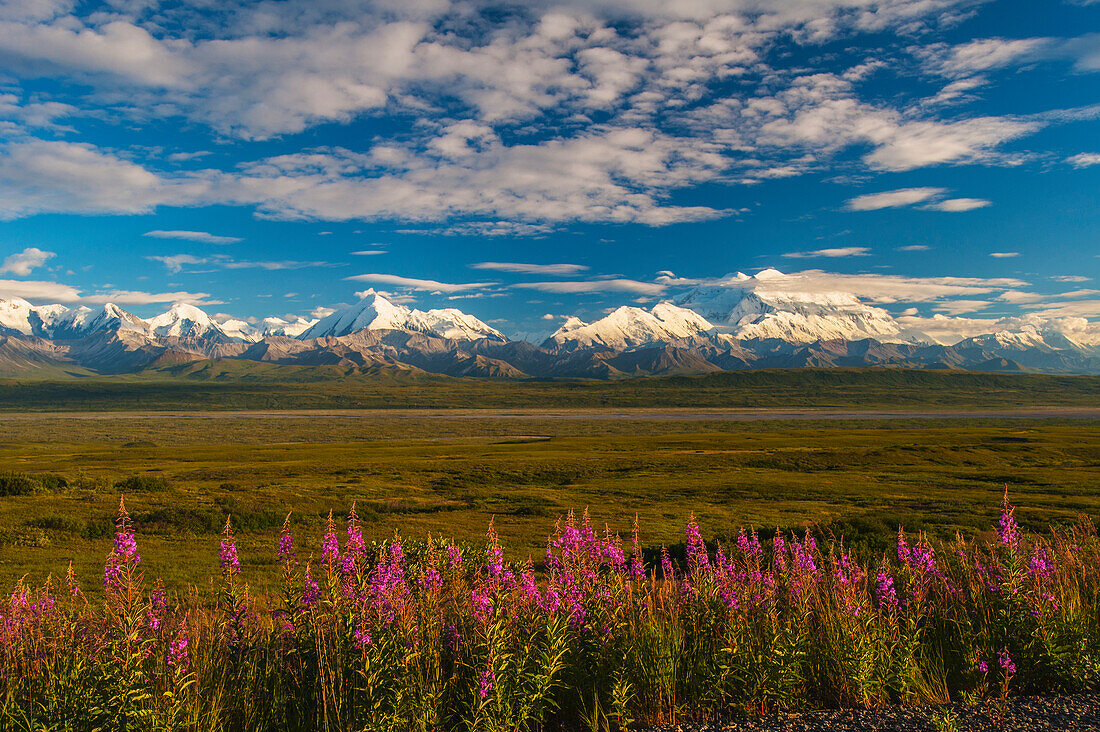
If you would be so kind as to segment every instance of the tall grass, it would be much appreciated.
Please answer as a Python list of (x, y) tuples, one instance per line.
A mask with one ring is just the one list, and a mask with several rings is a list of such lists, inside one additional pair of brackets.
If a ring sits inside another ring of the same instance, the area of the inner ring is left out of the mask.
[(282, 596), (258, 599), (250, 592), (228, 521), (220, 544), (220, 580), (172, 600), (143, 576), (136, 538), (124, 506), (120, 505), (114, 545), (105, 562), (103, 600), (89, 601), (73, 576), (35, 588), (20, 582), (0, 608), (0, 728), (32, 730), (623, 730), (649, 723), (697, 720), (819, 707), (859, 707), (1093, 689), (1100, 683), (1100, 542), (1090, 526), (1038, 536), (1021, 533), (1007, 500), (994, 539), (937, 545), (899, 531), (895, 552), (869, 563), (856, 559), (840, 541), (819, 546), (812, 535), (777, 535), (768, 543), (745, 531), (729, 546), (707, 545), (692, 519), (682, 563), (663, 552), (658, 566), (645, 566), (636, 527), (628, 545), (572, 515), (554, 527), (540, 573), (528, 562), (508, 563), (491, 524), (485, 546), (471, 549), (436, 540), (365, 545), (354, 508), (342, 533), (330, 517), (318, 557), (296, 551), (289, 517), (272, 550), (282, 567)]

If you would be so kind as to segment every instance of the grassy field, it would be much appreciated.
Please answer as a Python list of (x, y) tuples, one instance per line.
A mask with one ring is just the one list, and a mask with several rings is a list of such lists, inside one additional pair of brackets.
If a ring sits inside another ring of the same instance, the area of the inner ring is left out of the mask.
[(693, 511), (708, 536), (735, 537), (739, 526), (792, 528), (814, 523), (872, 553), (882, 553), (899, 523), (940, 536), (986, 531), (995, 521), (1006, 482), (1024, 525), (1038, 528), (1100, 515), (1100, 423), (1082, 420), (954, 420), (743, 422), (562, 418), (481, 419), (378, 414), (365, 418), (269, 416), (148, 418), (122, 415), (28, 416), (0, 422), (14, 438), (0, 444), (0, 472), (30, 477), (37, 495), (0, 496), (0, 582), (8, 585), (19, 576), (63, 572), (70, 559), (89, 589), (98, 583), (120, 491), (135, 517), (146, 568), (179, 590), (189, 583), (204, 584), (217, 569), (217, 535), (229, 514), (237, 528), (246, 579), (263, 590), (270, 587), (277, 570), (273, 554), (275, 534), (290, 510), (309, 551), (319, 551), (324, 516), (331, 509), (341, 516), (356, 501), (369, 537), (442, 535), (479, 542), (491, 517), (508, 547), (541, 558), (549, 528), (565, 510), (589, 508), (596, 524), (629, 534), (625, 516), (639, 515), (648, 549), (682, 543), (684, 525)]
[(341, 376), (324, 370), (265, 366), (257, 370), (244, 369), (239, 361), (208, 361), (139, 375), (57, 381), (0, 379), (0, 411), (204, 410), (556, 408), (790, 408), (794, 407), (907, 409), (964, 407), (1011, 408), (1030, 406), (1100, 407), (1100, 376), (1009, 375), (893, 369), (824, 369), (756, 370), (685, 377), (642, 378), (617, 381), (511, 381), (375, 374)]

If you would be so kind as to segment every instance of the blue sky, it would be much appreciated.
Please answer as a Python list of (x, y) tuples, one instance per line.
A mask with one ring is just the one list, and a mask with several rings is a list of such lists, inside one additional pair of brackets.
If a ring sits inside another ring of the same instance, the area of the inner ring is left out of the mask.
[(147, 316), (178, 300), (242, 317), (324, 314), (372, 286), (419, 307), (456, 306), (510, 333), (545, 330), (567, 313), (591, 319), (620, 304), (649, 304), (730, 273), (772, 267), (800, 274), (797, 286), (817, 291), (845, 289), (921, 325), (969, 333), (997, 322), (1056, 321), (1071, 330), (1096, 334), (1100, 300), (1100, 2), (993, 0), (544, 0), (513, 5), (445, 0), (283, 0), (271, 2), (19, 0), (0, 4), (0, 295), (71, 304), (113, 301)]

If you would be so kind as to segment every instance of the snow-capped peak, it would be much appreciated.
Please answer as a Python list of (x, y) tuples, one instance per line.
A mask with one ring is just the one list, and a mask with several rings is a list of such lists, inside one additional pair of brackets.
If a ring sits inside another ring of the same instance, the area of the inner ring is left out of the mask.
[(696, 312), (663, 300), (648, 311), (638, 307), (622, 306), (600, 320), (587, 324), (575, 317), (568, 318), (564, 324), (547, 339), (544, 345), (551, 348), (582, 348), (601, 347), (613, 350), (622, 350), (650, 344), (700, 336), (713, 330), (714, 326)]
[(188, 303), (176, 303), (167, 311), (148, 320), (150, 326), (154, 334), (160, 337), (199, 338), (212, 334), (224, 334), (215, 322), (203, 311), (197, 307)]
[(129, 332), (149, 336), (152, 332), (149, 323), (112, 303), (107, 303), (97, 310), (85, 306), (69, 309), (55, 318), (50, 326), (51, 338), (68, 339), (80, 338), (95, 332), (104, 331)]
[(866, 304), (853, 294), (845, 292), (800, 291), (797, 279), (774, 269), (765, 269), (752, 277), (739, 273), (725, 276), (718, 284), (696, 288), (677, 299), (677, 304), (695, 311), (738, 339), (779, 339), (794, 343), (807, 343), (824, 340), (858, 340), (870, 338), (886, 342), (904, 342), (909, 340), (893, 317), (883, 309)]
[(36, 308), (29, 302), (20, 298), (13, 298), (0, 301), (0, 332), (7, 330), (29, 335), (33, 333), (32, 315)]
[(263, 319), (262, 324), (262, 331), (264, 335), (272, 335), (296, 338), (315, 324), (319, 322), (319, 319), (307, 319), (299, 316), (292, 320), (288, 320), (278, 317), (268, 317)]
[(360, 302), (336, 311), (317, 322), (298, 336), (303, 339), (344, 335), (363, 330), (392, 330), (427, 333), (454, 340), (476, 340), (482, 338), (505, 340), (503, 335), (475, 317), (453, 308), (420, 311), (391, 301), (379, 293), (369, 289)]

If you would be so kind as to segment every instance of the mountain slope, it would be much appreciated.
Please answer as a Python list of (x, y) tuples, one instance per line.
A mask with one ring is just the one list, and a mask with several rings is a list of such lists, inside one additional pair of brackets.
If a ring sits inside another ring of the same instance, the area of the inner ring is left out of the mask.
[(502, 341), (506, 340), (503, 334), (474, 317), (454, 308), (421, 311), (398, 304), (373, 291), (369, 291), (360, 302), (332, 313), (299, 334), (299, 338), (306, 340), (316, 338), (345, 336), (363, 330), (389, 330), (426, 333), (454, 340), (474, 340), (485, 338)]
[(609, 350), (624, 350), (652, 344), (667, 343), (684, 339), (700, 339), (714, 332), (714, 326), (703, 317), (694, 311), (663, 301), (654, 306), (650, 311), (630, 306), (622, 306), (605, 317), (590, 324), (572, 316), (542, 344), (546, 348), (572, 350), (588, 348), (601, 348)]
[(911, 339), (902, 334), (902, 329), (887, 311), (863, 303), (854, 294), (842, 292), (806, 292), (798, 290), (798, 281), (776, 270), (767, 268), (753, 277), (740, 273), (725, 276), (720, 285), (696, 288), (676, 300), (676, 305), (693, 310), (738, 339), (778, 339), (793, 343), (810, 343), (822, 340), (874, 338), (886, 342), (907, 342)]

